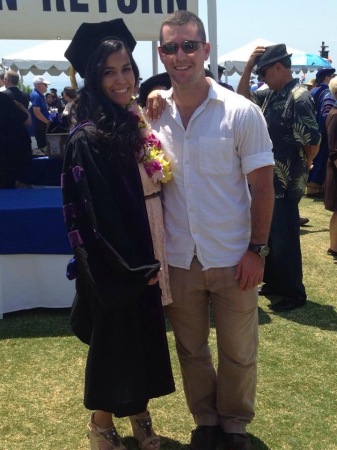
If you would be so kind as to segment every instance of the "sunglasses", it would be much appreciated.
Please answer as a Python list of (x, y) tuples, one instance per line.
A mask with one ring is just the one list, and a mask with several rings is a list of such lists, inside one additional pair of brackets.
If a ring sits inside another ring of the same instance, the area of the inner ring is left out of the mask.
[(261, 70), (256, 71), (256, 75), (261, 78), (264, 78), (265, 77), (267, 72), (274, 64), (267, 66), (260, 69)]
[(180, 47), (185, 53), (189, 54), (193, 53), (199, 49), (200, 45), (200, 44), (204, 44), (207, 42), (202, 41), (186, 40), (180, 44), (171, 42), (172, 43), (167, 43), (162, 45), (160, 48), (162, 52), (163, 53), (167, 55), (172, 55), (177, 53)]

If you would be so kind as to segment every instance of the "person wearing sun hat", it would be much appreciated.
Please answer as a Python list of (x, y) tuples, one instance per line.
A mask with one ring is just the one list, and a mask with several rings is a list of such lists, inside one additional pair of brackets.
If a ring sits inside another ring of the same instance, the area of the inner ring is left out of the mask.
[(307, 82), (305, 81), (301, 84), (304, 86), (306, 86), (309, 92), (315, 87), (317, 86), (316, 81), (316, 79), (314, 78), (312, 78), (307, 81)]
[(84, 405), (93, 412), (88, 427), (91, 450), (126, 450), (111, 417), (130, 417), (134, 437), (143, 450), (160, 449), (160, 437), (154, 433), (147, 406), (150, 399), (174, 392), (174, 384), (170, 362), (158, 278), (161, 263), (155, 258), (145, 201), (159, 198), (156, 194), (147, 200), (144, 195), (138, 164), (146, 152), (144, 142), (148, 143), (139, 124), (143, 121), (132, 99), (139, 72), (132, 55), (136, 42), (122, 19), (115, 19), (107, 22), (81, 24), (65, 53), (68, 60), (84, 80), (84, 86), (79, 90), (76, 106), (77, 125), (71, 133), (66, 147), (62, 178), (63, 201), (66, 225), (75, 256), (68, 269), (68, 276), (76, 279), (77, 295), (71, 312), (71, 325), (75, 334), (89, 346), (85, 375)]
[[(285, 43), (271, 46), (256, 48), (248, 60), (238, 86), (237, 92), (250, 99), (261, 107), (265, 117), (272, 142), (275, 161), (274, 176), (275, 202), (269, 241), (271, 251), (267, 257), (263, 279), (264, 284), (260, 289), (260, 294), (273, 298), (278, 296), (280, 301), (269, 306), (275, 311), (286, 311), (301, 307), (306, 304), (307, 294), (303, 283), (302, 260), (300, 244), (299, 221), (299, 202), (304, 194), (309, 169), (319, 148), (320, 136), (315, 116), (315, 109), (312, 96), (305, 87), (301, 85), (297, 78), (293, 78), (291, 70), (291, 55), (287, 51)], [(249, 93), (249, 82), (251, 74), (254, 70), (259, 79), (267, 84), (269, 89)]]
[(313, 167), (309, 174), (306, 194), (310, 197), (323, 197), (324, 193), (324, 186), (329, 149), (326, 127), (326, 119), (328, 114), (335, 103), (335, 100), (330, 92), (328, 85), (330, 81), (335, 75), (335, 68), (326, 68), (317, 71), (316, 78), (316, 87), (311, 90), (310, 92), (314, 99), (316, 110), (316, 119), (319, 125), (319, 129), (322, 137), (318, 153), (313, 161)]

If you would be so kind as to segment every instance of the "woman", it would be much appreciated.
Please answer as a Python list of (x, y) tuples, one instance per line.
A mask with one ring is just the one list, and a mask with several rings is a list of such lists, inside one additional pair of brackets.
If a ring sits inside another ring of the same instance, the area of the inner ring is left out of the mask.
[(327, 254), (337, 258), (337, 79), (333, 78), (329, 83), (329, 87), (330, 91), (336, 100), (336, 104), (332, 108), (329, 113), (326, 120), (326, 126), (328, 139), (329, 155), (326, 174), (324, 199), (325, 209), (333, 213), (330, 220), (329, 230), (330, 240), (330, 244)]
[(88, 425), (91, 450), (125, 450), (111, 417), (130, 417), (133, 433), (143, 450), (159, 449), (160, 440), (153, 430), (147, 407), (149, 399), (174, 392), (174, 384), (171, 370), (158, 282), (159, 261), (155, 260), (138, 164), (144, 152), (144, 139), (141, 134), (137, 118), (128, 109), (139, 72), (131, 54), (136, 43), (121, 18), (98, 24), (82, 23), (65, 54), (76, 70), (85, 81), (76, 103), (77, 127), (73, 130), (67, 143), (62, 184), (65, 216), (70, 240), (74, 249), (76, 263), (70, 266), (70, 277), (76, 277), (77, 296), (73, 306), (71, 321), (75, 334), (89, 346), (85, 377), (84, 405), (89, 409), (95, 410)]
[(76, 89), (66, 86), (62, 92), (62, 96), (66, 103), (65, 107), (62, 114), (62, 125), (69, 130), (71, 130), (74, 128), (75, 120), (74, 108), (75, 106), (75, 101), (77, 97), (77, 93)]
[(50, 93), (46, 93), (45, 96), (46, 101), (49, 112), (50, 111), (54, 108), (53, 104), (54, 102), (54, 98), (52, 94)]

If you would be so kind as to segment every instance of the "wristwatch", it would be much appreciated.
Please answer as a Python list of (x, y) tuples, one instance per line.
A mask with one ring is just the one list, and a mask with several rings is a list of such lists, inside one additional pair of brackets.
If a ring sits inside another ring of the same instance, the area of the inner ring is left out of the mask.
[(257, 244), (249, 243), (248, 250), (249, 250), (257, 254), (262, 257), (266, 257), (269, 253), (270, 249), (267, 244)]

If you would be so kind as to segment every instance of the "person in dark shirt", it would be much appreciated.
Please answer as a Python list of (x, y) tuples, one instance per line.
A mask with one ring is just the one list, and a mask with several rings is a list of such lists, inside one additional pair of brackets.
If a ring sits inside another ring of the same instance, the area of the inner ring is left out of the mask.
[[(276, 311), (288, 311), (305, 305), (307, 296), (303, 280), (299, 225), (299, 211), (298, 204), (304, 194), (309, 169), (319, 148), (320, 136), (315, 116), (314, 102), (310, 93), (300, 84), (298, 79), (292, 78), (290, 53), (288, 55), (285, 43), (271, 46), (265, 47), (257, 47), (249, 58), (239, 83), (237, 91), (260, 106), (265, 117), (272, 142), (275, 161), (274, 176), (275, 202), (269, 242), (270, 246), (270, 253), (266, 258), (266, 262), (263, 280), (265, 284), (260, 289), (260, 295), (281, 297), (279, 302), (271, 305), (272, 309)], [(255, 65), (257, 77), (268, 85), (269, 89), (250, 91), (249, 84), (252, 72)]]
[(154, 433), (148, 407), (149, 399), (172, 393), (174, 388), (158, 279), (160, 264), (155, 258), (143, 188), (137, 163), (147, 151), (137, 118), (129, 109), (139, 72), (131, 53), (136, 42), (121, 18), (107, 22), (81, 24), (65, 54), (84, 82), (75, 105), (78, 124), (71, 133), (66, 148), (62, 178), (64, 211), (69, 237), (74, 250), (77, 268), (76, 287), (78, 296), (74, 304), (71, 323), (75, 334), (89, 346), (86, 368), (84, 405), (93, 412), (88, 427), (91, 450), (125, 450), (114, 424), (116, 417), (130, 417), (134, 437), (143, 450), (155, 450), (160, 448), (160, 437)]
[(31, 121), (29, 112), (23, 107), (21, 103), (16, 102), (2, 92), (0, 92), (0, 189), (14, 189), (16, 180), (15, 176), (16, 170), (23, 166), (26, 162), (27, 154), (29, 155), (30, 145), (30, 137), (26, 127), (30, 125)]
[(22, 91), (18, 88), (19, 82), (19, 77), (18, 73), (13, 70), (10, 70), (5, 73), (4, 82), (6, 88), (3, 92), (14, 100), (18, 101), (20, 103), (28, 110), (29, 105), (30, 101), (30, 97), (29, 94)]
[(317, 72), (316, 77), (316, 86), (310, 92), (314, 99), (316, 110), (316, 117), (321, 135), (321, 141), (318, 153), (317, 154), (313, 161), (313, 166), (309, 173), (306, 193), (308, 197), (323, 196), (324, 192), (324, 186), (329, 149), (326, 126), (326, 119), (329, 112), (336, 102), (330, 91), (328, 86), (329, 82), (335, 75), (335, 68), (329, 69), (322, 69)]

